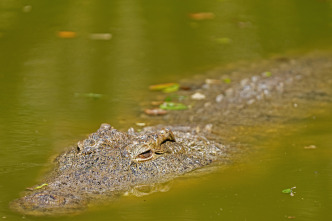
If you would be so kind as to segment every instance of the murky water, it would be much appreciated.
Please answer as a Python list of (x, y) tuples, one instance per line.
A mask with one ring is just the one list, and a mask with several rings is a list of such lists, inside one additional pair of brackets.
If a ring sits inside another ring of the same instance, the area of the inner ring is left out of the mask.
[[(140, 104), (144, 103), (148, 94), (147, 88), (149, 84), (180, 80), (198, 73), (202, 70), (236, 61), (265, 58), (272, 54), (280, 54), (290, 50), (311, 50), (330, 47), (332, 34), (332, 2), (322, 0), (266, 1), (181, 1), (130, 1), (126, 0), (102, 1), (35, 1), (1, 0), (0, 5), (0, 201), (0, 219), (15, 220), (45, 220), (45, 218), (23, 217), (10, 211), (8, 205), (25, 187), (34, 185), (48, 165), (51, 157), (87, 134), (97, 129), (102, 122), (108, 122), (121, 130), (134, 125), (142, 111)], [(259, 151), (252, 153), (253, 161), (248, 160), (203, 177), (177, 180), (173, 183), (170, 191), (140, 198), (126, 197), (102, 208), (97, 208), (76, 217), (47, 218), (54, 220), (133, 220), (280, 220), (294, 218), (301, 220), (331, 220), (330, 209), (332, 196), (331, 131), (331, 108), (318, 111), (313, 109), (312, 118), (290, 123), (295, 132), (290, 134), (280, 134), (280, 138), (267, 139), (255, 145)], [(295, 196), (283, 195), (281, 190), (295, 186)], [(88, 93), (101, 94), (100, 98), (92, 98)], [(315, 145), (317, 149), (303, 149), (309, 145)]]

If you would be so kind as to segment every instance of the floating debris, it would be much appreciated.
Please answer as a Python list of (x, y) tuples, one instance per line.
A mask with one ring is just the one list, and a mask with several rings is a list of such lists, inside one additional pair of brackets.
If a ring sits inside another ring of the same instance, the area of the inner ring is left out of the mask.
[(153, 101), (152, 100), (151, 105), (155, 106), (158, 106), (164, 102), (165, 101)]
[(316, 149), (318, 147), (314, 145), (307, 145), (309, 146), (305, 146), (304, 149)]
[(206, 99), (206, 96), (203, 94), (199, 92), (194, 93), (192, 96), (191, 94), (191, 99), (196, 100), (202, 100)]
[(93, 40), (110, 40), (112, 38), (112, 34), (108, 33), (94, 33), (90, 34), (89, 38)]
[(223, 78), (223, 82), (227, 84), (230, 84), (231, 83), (231, 79), (229, 78)]
[(170, 93), (178, 91), (180, 86), (178, 85), (180, 84), (175, 84), (173, 85), (168, 87), (162, 90), (164, 93)]
[(292, 190), (296, 188), (296, 186), (282, 190), (282, 193), (286, 194), (290, 194), (290, 196), (294, 196), (295, 192)]
[(146, 123), (142, 122), (136, 122), (135, 124), (138, 126), (142, 127), (146, 126)]
[(222, 82), (218, 79), (206, 79), (205, 82), (207, 84), (211, 84), (209, 85), (215, 84), (219, 84)]
[(187, 91), (192, 89), (191, 88), (190, 86), (185, 86), (181, 85), (179, 89)]
[(69, 39), (77, 37), (77, 36), (76, 32), (70, 31), (59, 31), (58, 33), (57, 31), (57, 36), (60, 38)]
[(264, 73), (263, 71), (262, 76), (267, 77), (271, 77), (272, 75), (272, 73), (268, 71), (265, 72)]
[(211, 133), (212, 132), (213, 124), (209, 124), (205, 125), (205, 126), (203, 130), (206, 132)]
[(103, 94), (93, 93), (75, 93), (75, 97), (83, 97), (97, 99), (101, 99), (99, 98), (103, 97)]
[(252, 23), (249, 21), (241, 21), (237, 22), (238, 27), (241, 28), (248, 28), (252, 27)]
[(144, 110), (145, 114), (154, 116), (163, 115), (167, 114), (168, 112), (166, 110), (159, 108), (156, 108), (152, 109), (146, 109)]
[(180, 85), (176, 83), (166, 83), (162, 84), (150, 85), (149, 88), (151, 90), (160, 90), (166, 93), (169, 93), (177, 91), (179, 89)]
[(26, 5), (24, 6), (23, 6), (22, 10), (24, 13), (28, 13), (31, 12), (32, 8), (32, 6), (30, 5)]
[(191, 18), (191, 19), (199, 21), (204, 20), (210, 20), (215, 18), (215, 14), (211, 12), (200, 12), (196, 13), (191, 13), (189, 14), (189, 18)]
[(48, 186), (48, 184), (46, 183), (43, 184), (34, 188), (35, 190), (40, 189), (46, 186)]
[(164, 110), (184, 110), (189, 109), (187, 108), (189, 107), (184, 104), (180, 103), (168, 102), (164, 102), (164, 103), (160, 105), (160, 108)]
[(174, 85), (175, 84), (177, 83), (164, 83), (162, 84), (150, 85), (149, 88), (151, 90), (162, 90), (166, 88)]
[(282, 193), (288, 194), (292, 192), (292, 189), (289, 188), (287, 189), (282, 190)]
[(219, 103), (224, 99), (224, 95), (222, 94), (220, 94), (216, 96), (216, 102)]

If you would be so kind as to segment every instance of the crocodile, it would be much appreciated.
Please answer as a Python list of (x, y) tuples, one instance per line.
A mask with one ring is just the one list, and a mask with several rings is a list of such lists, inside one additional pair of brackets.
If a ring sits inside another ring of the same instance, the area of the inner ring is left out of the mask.
[[(248, 128), (257, 126), (265, 130), (285, 121), (308, 116), (307, 110), (317, 106), (331, 104), (332, 85), (331, 74), (331, 56), (326, 54), (320, 55), (315, 54), (286, 60), (280, 58), (250, 66), (246, 65), (243, 69), (231, 67), (222, 73), (228, 73), (221, 76), (219, 70), (214, 70), (212, 74), (207, 74), (209, 78), (220, 79), (224, 76), (229, 76), (234, 80), (229, 84), (224, 84), (218, 80), (201, 80), (187, 81), (183, 83), (191, 86), (191, 90), (181, 91), (182, 95), (187, 97), (198, 92), (207, 98), (198, 100), (188, 98), (185, 102), (192, 108), (181, 112), (172, 112), (167, 115), (150, 119), (151, 124), (158, 125), (143, 128), (140, 132), (131, 128), (126, 132), (119, 131), (107, 123), (103, 123), (98, 130), (76, 145), (58, 156), (55, 160), (56, 165), (53, 171), (45, 178), (43, 183), (33, 187), (20, 198), (11, 203), (12, 208), (21, 213), (31, 215), (59, 215), (80, 212), (90, 205), (115, 198), (121, 195), (135, 192), (141, 193), (153, 191), (160, 185), (209, 165), (219, 165), (229, 161), (241, 138), (251, 138), (245, 135)], [(272, 74), (267, 74), (265, 70), (270, 70)], [(252, 74), (260, 71), (261, 75)], [(248, 72), (247, 77), (242, 72)]]
[(225, 154), (223, 150), (225, 146), (209, 140), (193, 131), (183, 127), (173, 131), (169, 128), (155, 130), (150, 127), (141, 132), (135, 132), (132, 128), (126, 132), (119, 131), (104, 122), (97, 131), (84, 140), (79, 142), (76, 147), (62, 154), (56, 158), (57, 166), (50, 178), (45, 180), (44, 187), (34, 187), (32, 192), (17, 202), (22, 212), (33, 215), (44, 214), (70, 213), (80, 210), (92, 200), (105, 196), (111, 197), (129, 191), (134, 187), (138, 190), (155, 184), (169, 181), (170, 177), (175, 177), (209, 164)]

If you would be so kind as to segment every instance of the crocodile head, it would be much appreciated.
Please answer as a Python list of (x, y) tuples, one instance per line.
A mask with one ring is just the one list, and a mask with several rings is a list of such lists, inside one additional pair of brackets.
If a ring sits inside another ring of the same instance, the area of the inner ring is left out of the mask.
[(107, 124), (102, 124), (100, 128), (86, 139), (80, 142), (73, 148), (57, 157), (55, 161), (57, 165), (54, 170), (45, 181), (44, 187), (37, 186), (30, 192), (20, 199), (13, 202), (12, 207), (22, 213), (36, 215), (55, 214), (67, 214), (83, 208), (93, 202), (106, 198), (110, 198), (128, 192), (135, 188), (142, 186), (151, 186), (167, 182), (181, 175), (199, 168), (217, 160), (223, 153), (223, 145), (208, 140), (203, 136), (198, 135), (192, 128), (178, 130), (176, 127), (173, 131), (169, 128), (159, 129), (154, 127), (146, 128), (141, 132), (136, 132), (132, 129), (125, 133), (117, 130)]

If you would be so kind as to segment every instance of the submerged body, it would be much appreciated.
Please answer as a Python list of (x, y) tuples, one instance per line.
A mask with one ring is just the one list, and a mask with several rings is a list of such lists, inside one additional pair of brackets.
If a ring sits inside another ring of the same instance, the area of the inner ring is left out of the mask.
[[(183, 112), (173, 112), (164, 117), (154, 119), (156, 124), (185, 125), (188, 126), (158, 126), (145, 128), (140, 132), (135, 132), (132, 128), (125, 132), (121, 132), (106, 124), (102, 124), (98, 131), (94, 133), (71, 149), (57, 157), (55, 161), (57, 165), (52, 173), (45, 179), (44, 186), (38, 185), (23, 197), (13, 202), (12, 207), (19, 212), (34, 215), (51, 215), (72, 213), (81, 209), (94, 202), (119, 195), (133, 190), (140, 191), (168, 181), (177, 177), (215, 162), (223, 162), (232, 156), (227, 152), (234, 147), (231, 142), (245, 134), (247, 128), (252, 126), (273, 127), (272, 123), (290, 120), (301, 115), (305, 116), (305, 111), (298, 111), (312, 107), (318, 99), (326, 102), (331, 102), (331, 56), (324, 55), (318, 59), (314, 56), (285, 61), (280, 59), (274, 62), (259, 64), (260, 68), (254, 67), (236, 70), (231, 70), (229, 76), (233, 79), (231, 84), (222, 84), (218, 81), (206, 81), (195, 86), (195, 82), (189, 82), (193, 90), (181, 92), (189, 97), (195, 93), (205, 94), (206, 99), (198, 101), (188, 99), (185, 103), (192, 104), (192, 108)], [(248, 71), (248, 77), (243, 77), (240, 71)], [(265, 73), (270, 70), (273, 76)]]

